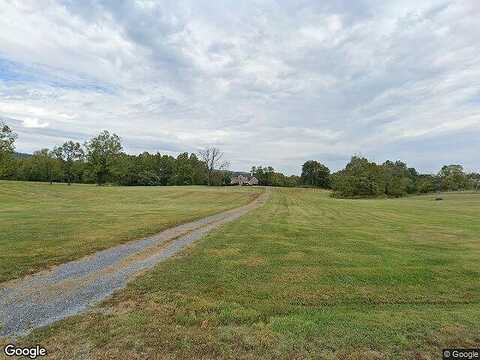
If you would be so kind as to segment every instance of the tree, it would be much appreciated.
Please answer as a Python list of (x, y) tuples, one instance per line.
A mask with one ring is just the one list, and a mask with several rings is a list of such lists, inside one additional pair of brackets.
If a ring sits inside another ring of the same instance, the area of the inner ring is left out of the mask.
[(253, 166), (251, 170), (251, 175), (255, 177), (256, 177), (259, 182), (259, 185), (268, 186), (274, 186), (275, 171), (273, 167), (269, 166), (264, 167), (262, 166)]
[(222, 160), (224, 155), (217, 147), (213, 147), (198, 151), (201, 160), (204, 164), (206, 168), (207, 176), (207, 183), (209, 186), (212, 184), (213, 176), (215, 170), (224, 170), (228, 168), (229, 164), (228, 162)]
[(408, 169), (406, 164), (400, 161), (393, 162), (388, 160), (382, 165), (385, 179), (385, 194), (389, 196), (401, 197), (407, 194), (412, 189), (413, 185), (412, 181), (411, 176), (416, 173), (415, 169)]
[(412, 167), (407, 169), (408, 171), (408, 176), (410, 180), (410, 181), (407, 187), (407, 193), (409, 194), (413, 194), (417, 192), (418, 191), (417, 186), (417, 181), (419, 174), (416, 169)]
[(130, 186), (134, 185), (138, 185), (138, 179), (140, 171), (138, 167), (138, 163), (136, 155), (129, 155), (122, 152), (117, 158), (113, 165), (111, 170), (112, 176), (119, 185)]
[(476, 191), (479, 191), (480, 189), (480, 174), (478, 173), (470, 173), (468, 176), (468, 177), (470, 184), (470, 188)]
[(158, 173), (160, 180), (160, 185), (174, 185), (175, 175), (175, 158), (169, 155), (164, 155), (159, 158)]
[(62, 175), (62, 169), (60, 161), (57, 159), (55, 154), (47, 149), (41, 149), (41, 150), (34, 152), (33, 156), (25, 161), (30, 164), (30, 176), (36, 181), (48, 181), (51, 185), (55, 179), (59, 179)]
[(200, 160), (198, 158), (195, 153), (191, 153), (189, 160), (191, 168), (192, 168), (192, 183), (196, 185), (198, 185), (205, 184), (206, 180), (206, 171), (205, 164)]
[(385, 182), (383, 168), (373, 162), (370, 162), (365, 158), (354, 156), (346, 166), (346, 168), (336, 173), (332, 177), (332, 186), (335, 196), (344, 197), (360, 197), (379, 196), (385, 194)]
[(330, 170), (324, 165), (318, 162), (313, 160), (309, 160), (303, 164), (302, 169), (301, 180), (304, 185), (316, 186), (323, 188), (328, 188), (329, 184)]
[(298, 186), (301, 182), (299, 177), (294, 175), (290, 176), (287, 176), (282, 173), (275, 171), (273, 167), (269, 166), (264, 167), (260, 166), (253, 166), (250, 173), (252, 177), (253, 175), (258, 181), (259, 185), (267, 186), (290, 187)]
[(111, 175), (112, 166), (121, 153), (122, 147), (120, 138), (115, 134), (111, 134), (105, 130), (97, 136), (88, 141), (85, 145), (87, 152), (87, 160), (91, 171), (98, 185), (104, 185)]
[(441, 190), (446, 191), (452, 191), (465, 190), (468, 185), (468, 179), (461, 165), (446, 165), (448, 166), (443, 166), (439, 173), (440, 182)]
[(190, 155), (186, 152), (178, 155), (176, 159), (175, 165), (175, 185), (191, 185), (193, 181), (193, 172), (189, 156)]
[(12, 158), (15, 148), (15, 142), (17, 138), (17, 134), (8, 126), (2, 121), (0, 121), (0, 177), (3, 177), (9, 174), (13, 160)]
[(435, 176), (431, 175), (418, 175), (416, 182), (416, 187), (418, 192), (421, 193), (426, 193), (435, 192), (437, 189), (437, 181)]
[(62, 164), (63, 171), (68, 184), (71, 185), (74, 173), (73, 171), (74, 163), (75, 161), (82, 160), (84, 156), (84, 152), (82, 148), (80, 143), (71, 141), (66, 141), (63, 145), (54, 148), (53, 153), (55, 156)]

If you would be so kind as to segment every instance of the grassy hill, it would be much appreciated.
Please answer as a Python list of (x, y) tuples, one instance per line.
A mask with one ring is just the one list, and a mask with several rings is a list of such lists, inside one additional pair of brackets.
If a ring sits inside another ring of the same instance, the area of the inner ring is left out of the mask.
[(466, 193), (443, 194), (444, 201), (436, 201), (430, 196), (385, 200), (341, 200), (329, 198), (328, 193), (307, 189), (277, 189), (265, 206), (209, 235), (181, 256), (161, 264), (89, 314), (74, 317), (36, 332), (24, 341), (30, 344), (39, 343), (47, 347), (52, 358), (65, 358), (73, 355), (92, 359), (119, 358), (141, 359), (149, 358), (206, 359), (218, 358), (248, 359), (439, 359), (443, 347), (478, 347), (480, 342), (480, 269), (478, 262), (480, 251), (480, 194)]

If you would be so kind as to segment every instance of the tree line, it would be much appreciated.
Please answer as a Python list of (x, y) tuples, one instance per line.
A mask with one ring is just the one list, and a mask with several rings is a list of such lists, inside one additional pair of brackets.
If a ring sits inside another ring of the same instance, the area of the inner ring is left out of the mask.
[(419, 174), (415, 168), (408, 167), (403, 161), (387, 161), (382, 164), (377, 164), (363, 157), (353, 156), (345, 168), (332, 174), (326, 166), (316, 161), (310, 160), (303, 165), (302, 170), (301, 183), (305, 185), (333, 189), (333, 196), (346, 198), (367, 197), (400, 197), (410, 194), (427, 193), (441, 191), (480, 190), (480, 174), (476, 173), (467, 174), (461, 165), (444, 165), (437, 174)]
[[(82, 145), (78, 142), (68, 141), (51, 149), (42, 149), (29, 156), (14, 156), (15, 144), (17, 136), (6, 124), (0, 122), (0, 179), (53, 182), (112, 184), (135, 186), (178, 185), (229, 185), (233, 173), (228, 170), (228, 162), (224, 161), (222, 152), (216, 148), (201, 149), (198, 154), (185, 152), (175, 156), (157, 153), (153, 154), (146, 152), (136, 155), (124, 153), (120, 137), (105, 130)], [(476, 173), (467, 174), (461, 165), (444, 165), (437, 174), (421, 174), (401, 161), (387, 161), (382, 164), (377, 164), (363, 157), (353, 156), (343, 170), (332, 173), (328, 167), (318, 161), (310, 160), (303, 163), (301, 176), (287, 176), (270, 166), (253, 166), (249, 174), (258, 178), (259, 185), (287, 187), (305, 186), (331, 189), (333, 196), (353, 198), (358, 197), (399, 197), (411, 194), (441, 191), (480, 190), (480, 174)]]
[(280, 172), (275, 171), (273, 167), (269, 166), (253, 166), (251, 170), (250, 174), (258, 179), (260, 185), (267, 186), (290, 187), (295, 187), (300, 185), (301, 181), (300, 177), (295, 175), (287, 176)]
[(43, 149), (36, 151), (30, 156), (15, 156), (14, 152), (17, 135), (6, 125), (2, 123), (0, 127), (0, 178), (4, 179), (28, 181), (78, 183), (94, 183), (101, 185), (109, 183), (121, 185), (139, 186), (172, 185), (226, 185), (230, 183), (230, 174), (226, 169), (229, 163), (222, 161), (223, 154), (218, 148), (211, 148), (199, 151), (198, 155), (194, 153), (182, 153), (175, 157), (158, 153), (153, 154), (146, 152), (136, 155), (131, 155), (124, 152), (121, 140), (116, 134), (112, 134), (106, 130), (82, 144), (72, 141), (68, 141), (51, 149)]

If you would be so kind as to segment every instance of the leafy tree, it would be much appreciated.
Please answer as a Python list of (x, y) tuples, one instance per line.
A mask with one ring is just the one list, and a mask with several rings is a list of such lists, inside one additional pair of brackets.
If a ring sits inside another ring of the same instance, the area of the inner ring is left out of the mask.
[(88, 141), (85, 145), (87, 152), (87, 160), (91, 171), (97, 184), (101, 185), (105, 184), (111, 175), (113, 164), (118, 158), (122, 150), (122, 147), (120, 139), (116, 134), (111, 134), (105, 130), (97, 136)]
[(175, 185), (175, 159), (171, 156), (167, 155), (163, 155), (159, 160), (158, 173), (160, 180), (161, 185)]
[(259, 182), (259, 185), (268, 186), (276, 186), (281, 187), (296, 186), (300, 184), (300, 178), (297, 176), (292, 176), (288, 177), (281, 173), (275, 171), (273, 167), (269, 166), (264, 167), (260, 166), (253, 166), (251, 170), (251, 175), (256, 177)]
[(385, 181), (382, 167), (372, 162), (370, 162), (365, 158), (354, 156), (346, 166), (346, 168), (336, 173), (332, 177), (332, 186), (335, 196), (342, 197), (367, 197), (384, 195), (385, 191)]
[(268, 186), (273, 186), (274, 170), (274, 168), (270, 166), (265, 167), (259, 166), (258, 167), (254, 166), (253, 166), (251, 171), (251, 175), (257, 178), (259, 182), (259, 185)]
[(135, 155), (129, 155), (121, 152), (113, 163), (111, 169), (111, 174), (114, 179), (116, 183), (126, 186), (138, 185), (140, 169), (139, 168), (137, 158)]
[(0, 177), (4, 177), (10, 174), (12, 167), (13, 159), (13, 155), (15, 148), (15, 142), (17, 138), (17, 134), (8, 126), (2, 121), (0, 121)]
[(185, 152), (178, 155), (176, 159), (175, 166), (175, 185), (191, 185), (193, 182), (193, 172), (192, 165), (190, 161), (188, 153)]
[(215, 147), (211, 147), (203, 150), (200, 150), (199, 153), (200, 158), (204, 164), (206, 169), (207, 175), (207, 184), (212, 185), (213, 174), (217, 170), (223, 170), (228, 169), (229, 163), (223, 160), (224, 155), (219, 149)]
[(189, 160), (192, 171), (192, 183), (198, 185), (205, 184), (206, 182), (206, 171), (205, 164), (201, 161), (200, 161), (196, 155), (197, 154), (192, 153), (190, 156)]
[(286, 184), (285, 186), (291, 187), (295, 187), (301, 184), (301, 179), (300, 177), (295, 175), (291, 175), (291, 176), (286, 177)]
[(418, 192), (421, 193), (426, 193), (433, 192), (437, 191), (438, 187), (437, 186), (437, 180), (435, 176), (431, 175), (419, 175), (417, 178), (416, 183), (416, 187)]
[(84, 152), (79, 142), (67, 141), (63, 145), (54, 148), (53, 153), (56, 157), (62, 164), (63, 169), (65, 177), (67, 181), (68, 185), (70, 185), (74, 177), (74, 162), (77, 161), (82, 160), (84, 156)]
[(328, 188), (329, 186), (330, 170), (324, 165), (318, 162), (313, 160), (309, 160), (303, 164), (302, 169), (301, 180), (304, 185), (316, 186), (323, 188)]
[(468, 185), (468, 180), (466, 175), (461, 165), (447, 165), (443, 166), (438, 175), (440, 179), (441, 190), (446, 191), (452, 191), (465, 190)]
[(272, 178), (272, 186), (285, 187), (294, 187), (300, 185), (301, 183), (300, 177), (294, 175), (290, 176), (286, 176), (283, 174), (278, 172), (274, 172)]
[(479, 191), (480, 189), (480, 174), (478, 173), (470, 173), (468, 176), (469, 181), (470, 185), (469, 183), (470, 188), (476, 191)]
[(384, 173), (385, 181), (385, 194), (389, 196), (399, 197), (405, 195), (414, 188), (413, 183), (412, 176), (416, 171), (409, 170), (406, 164), (400, 161), (393, 162), (389, 160), (382, 165)]
[(136, 156), (133, 155), (127, 156), (130, 163), (130, 167), (128, 173), (132, 179), (128, 185), (153, 186), (160, 185), (160, 177), (158, 173), (158, 161), (160, 157), (160, 154), (152, 154), (145, 152)]
[(275, 176), (275, 171), (273, 167), (271, 166), (265, 166), (267, 167), (258, 166), (256, 172), (254, 175), (259, 181), (260, 186), (261, 185), (268, 186), (275, 186), (276, 181)]
[(419, 175), (419, 174), (415, 168), (408, 168), (408, 176), (410, 180), (410, 181), (407, 187), (407, 193), (409, 194), (413, 194), (417, 192), (417, 179)]
[(159, 177), (154, 171), (150, 170), (142, 170), (138, 175), (138, 180), (137, 184), (141, 186), (154, 186), (159, 185), (160, 181)]
[(24, 161), (31, 164), (31, 175), (35, 181), (46, 181), (52, 183), (56, 180), (61, 178), (63, 174), (62, 171), (62, 167), (60, 161), (56, 159), (55, 154), (47, 149), (41, 149), (41, 150), (34, 152), (33, 156)]

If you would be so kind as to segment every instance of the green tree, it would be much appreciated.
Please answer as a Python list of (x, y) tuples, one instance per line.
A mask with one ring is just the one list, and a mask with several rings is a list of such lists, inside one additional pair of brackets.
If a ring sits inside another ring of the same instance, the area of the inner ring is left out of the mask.
[(138, 185), (138, 178), (140, 170), (138, 164), (137, 157), (134, 155), (129, 155), (124, 153), (120, 153), (116, 159), (111, 168), (111, 175), (115, 182), (121, 185), (127, 186)]
[(407, 187), (407, 193), (412, 194), (416, 193), (418, 191), (417, 188), (417, 179), (419, 175), (419, 174), (416, 169), (412, 167), (413, 168), (408, 168), (408, 176), (410, 180), (410, 181)]
[(74, 178), (74, 162), (84, 159), (84, 152), (79, 142), (68, 141), (58, 147), (54, 147), (53, 153), (57, 159), (61, 162), (64, 176), (69, 186)]
[(265, 186), (273, 186), (274, 184), (274, 177), (275, 171), (273, 167), (272, 166), (268, 166), (264, 167), (260, 166), (256, 168), (256, 172), (252, 167), (252, 175), (256, 177), (259, 181), (259, 184)]
[(8, 126), (2, 121), (0, 121), (0, 177), (5, 177), (9, 175), (13, 169), (13, 155), (15, 148), (15, 142), (17, 138), (17, 134)]
[(367, 197), (380, 196), (385, 194), (385, 184), (384, 173), (382, 167), (372, 162), (370, 162), (365, 158), (354, 156), (346, 166), (344, 170), (339, 171), (332, 176), (332, 188), (334, 191), (334, 195), (340, 197)]
[(301, 178), (302, 184), (324, 188), (328, 188), (329, 186), (330, 170), (324, 165), (318, 162), (319, 161), (309, 160), (303, 164)]
[(470, 173), (468, 176), (470, 188), (476, 191), (479, 191), (480, 189), (480, 174), (478, 173)]
[(191, 185), (193, 182), (193, 171), (191, 163), (189, 158), (189, 154), (186, 152), (178, 155), (175, 162), (175, 185)]
[(437, 180), (435, 176), (431, 175), (418, 175), (416, 182), (416, 187), (418, 192), (421, 193), (426, 193), (435, 192), (437, 189)]
[(443, 166), (438, 175), (440, 179), (441, 190), (446, 191), (452, 191), (465, 190), (468, 185), (468, 179), (461, 165), (447, 165)]
[(385, 191), (386, 195), (391, 196), (400, 197), (406, 195), (413, 187), (413, 181), (411, 177), (416, 171), (407, 168), (406, 164), (400, 161), (393, 162), (389, 160), (382, 165), (384, 173), (385, 181)]
[(299, 177), (294, 175), (290, 176), (286, 176), (282, 173), (275, 171), (273, 167), (269, 166), (264, 167), (262, 166), (253, 166), (250, 173), (252, 177), (253, 176), (258, 179), (259, 185), (267, 186), (290, 187), (299, 185), (301, 182)]
[(35, 181), (46, 181), (52, 183), (56, 180), (62, 178), (62, 166), (60, 162), (56, 157), (54, 153), (48, 149), (41, 149), (41, 150), (34, 152), (33, 156), (25, 161), (31, 164), (31, 175)]
[(108, 181), (111, 175), (113, 165), (121, 153), (122, 147), (120, 138), (115, 134), (111, 134), (105, 130), (97, 136), (88, 141), (85, 145), (87, 152), (87, 161), (91, 172), (94, 177), (97, 184), (102, 185)]
[(295, 187), (301, 184), (301, 179), (299, 176), (293, 175), (291, 175), (286, 178), (286, 186), (291, 187)]
[(202, 185), (206, 183), (206, 171), (205, 164), (201, 161), (198, 158), (195, 153), (191, 153), (190, 156), (189, 160), (192, 171), (192, 183), (196, 185)]
[(159, 154), (152, 154), (145, 152), (138, 156), (136, 160), (137, 164), (138, 172), (138, 179), (137, 184), (144, 186), (151, 186), (160, 185), (160, 176), (158, 172), (158, 165), (161, 155)]
[(160, 180), (161, 185), (175, 185), (175, 158), (168, 155), (164, 155), (160, 157), (158, 165), (158, 173)]
[(251, 175), (257, 178), (259, 185), (266, 186), (271, 186), (272, 184), (272, 175), (273, 169), (272, 167), (254, 166), (253, 166), (251, 170)]

